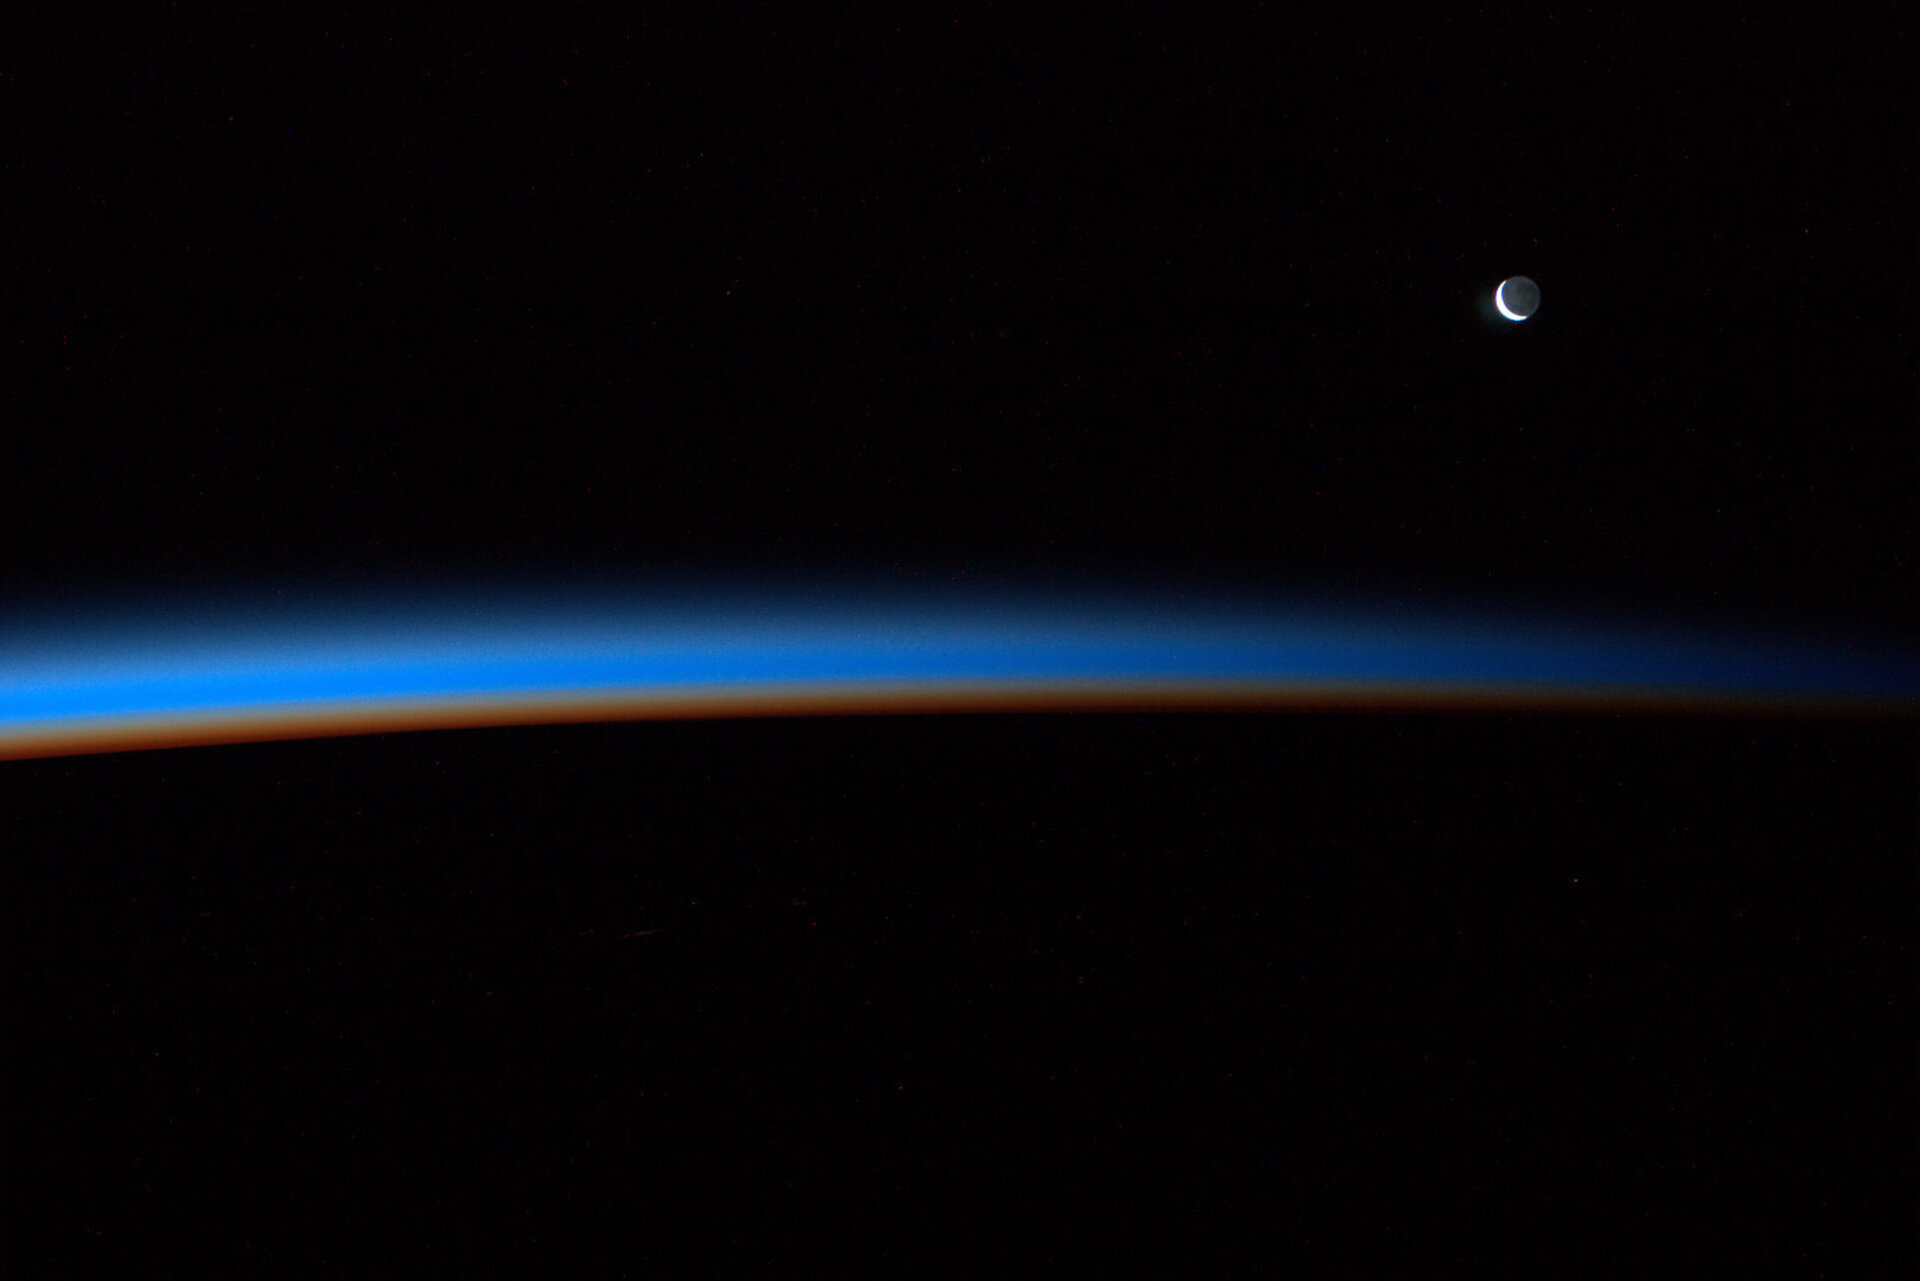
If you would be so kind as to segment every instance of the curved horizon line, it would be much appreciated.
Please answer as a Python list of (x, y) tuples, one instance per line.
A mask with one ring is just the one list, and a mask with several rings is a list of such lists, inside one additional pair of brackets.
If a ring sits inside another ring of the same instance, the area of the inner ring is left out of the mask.
[(330, 607), (249, 617), (244, 609), (126, 613), (86, 625), (44, 619), (0, 642), (0, 760), (198, 745), (507, 725), (757, 717), (1062, 712), (1487, 712), (1885, 716), (1920, 714), (1920, 663), (1909, 653), (1614, 626), (1263, 605), (1204, 606), (1172, 596), (1048, 603), (1035, 598), (849, 599), (800, 607), (767, 598), (697, 603), (610, 597), (553, 602), (522, 594), (431, 606), (334, 602)]

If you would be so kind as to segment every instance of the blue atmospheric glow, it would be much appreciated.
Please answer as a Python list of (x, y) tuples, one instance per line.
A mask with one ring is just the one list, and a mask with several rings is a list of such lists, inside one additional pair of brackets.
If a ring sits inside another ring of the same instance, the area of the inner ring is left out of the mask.
[(1578, 693), (1605, 698), (1832, 698), (1893, 710), (1920, 709), (1920, 668), (1913, 656), (1857, 646), (1816, 648), (1750, 637), (1545, 620), (1499, 620), (1395, 609), (1341, 610), (1271, 602), (1202, 603), (1173, 595), (1054, 600), (1040, 595), (803, 598), (794, 594), (650, 597), (642, 593), (554, 596), (507, 591), (431, 601), (336, 597), (278, 609), (230, 601), (198, 608), (0, 618), (0, 745), (65, 728), (167, 716), (213, 717), (452, 700), (503, 705), (547, 699), (629, 699), (717, 690), (737, 699), (794, 690), (881, 689), (910, 699), (915, 690), (998, 692), (1261, 689), (1276, 695), (1342, 687), (1452, 696)]

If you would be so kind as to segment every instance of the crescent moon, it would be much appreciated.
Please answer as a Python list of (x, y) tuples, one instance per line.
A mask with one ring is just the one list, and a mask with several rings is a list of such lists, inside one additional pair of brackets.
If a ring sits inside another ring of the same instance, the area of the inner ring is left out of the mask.
[(1496, 307), (1502, 316), (1511, 321), (1518, 322), (1526, 318), (1508, 309), (1504, 299), (1505, 281), (1496, 289), (1495, 301)]

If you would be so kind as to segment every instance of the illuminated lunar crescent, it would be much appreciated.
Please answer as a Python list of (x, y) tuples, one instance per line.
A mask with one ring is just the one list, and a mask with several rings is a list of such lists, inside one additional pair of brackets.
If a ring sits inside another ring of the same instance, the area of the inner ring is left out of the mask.
[(1540, 292), (1536, 283), (1527, 277), (1517, 276), (1502, 282), (1496, 290), (1495, 304), (1501, 315), (1511, 321), (1518, 322), (1527, 319), (1537, 310), (1540, 299)]

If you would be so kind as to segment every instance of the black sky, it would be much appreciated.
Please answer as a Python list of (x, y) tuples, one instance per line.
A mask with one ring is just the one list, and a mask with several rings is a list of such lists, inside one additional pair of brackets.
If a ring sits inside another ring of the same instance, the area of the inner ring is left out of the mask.
[[(0, 24), (0, 587), (6, 599), (445, 572), (1158, 576), (1709, 616), (1916, 638), (1914, 27), (1902, 6), (1534, 6), (1518, 24), (1454, 6), (842, 6), (385, 6), (360, 13), (182, 4), (53, 6)], [(15, 763), (0, 767), (4, 1232), (9, 1270), (78, 1274), (135, 1255), (194, 1273), (530, 1268), (915, 1272), (977, 1253), (991, 1271), (1077, 1272), (1099, 1254), (1180, 1271), (1515, 1275), (1647, 1272), (1912, 1276), (1920, 747), (1912, 723), (1580, 717), (952, 717), (441, 732)], [(1525, 326), (1486, 318), (1489, 291), (1516, 272), (1540, 281), (1544, 304)]]
[[(1517, 27), (1465, 14), (1231, 6), (1208, 18), (990, 8), (819, 17), (746, 5), (676, 19), (648, 13), (228, 17), (190, 6), (49, 24), (11, 36), (4, 379), (11, 428), (3, 510), (12, 583), (426, 569), (861, 566), (1204, 574), (1470, 591), (1905, 627), (1916, 542), (1912, 117), (1896, 11), (1868, 5), (1844, 19), (1541, 12)], [(1486, 292), (1514, 272), (1541, 280), (1545, 307), (1521, 330), (1481, 322)]]

